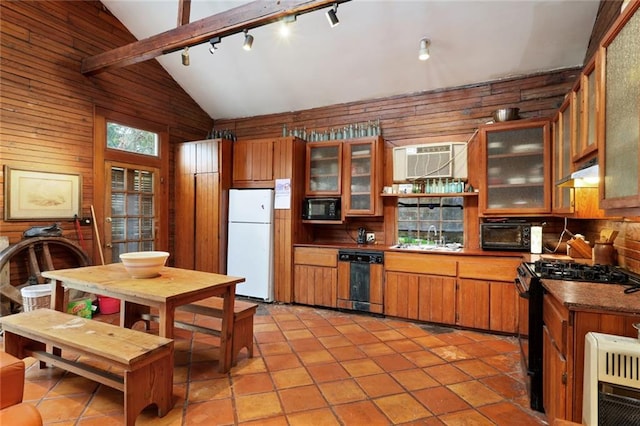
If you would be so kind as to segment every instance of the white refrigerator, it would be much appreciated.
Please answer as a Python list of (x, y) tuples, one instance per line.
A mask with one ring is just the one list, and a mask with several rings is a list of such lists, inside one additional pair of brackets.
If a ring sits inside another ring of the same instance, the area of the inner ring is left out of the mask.
[(227, 275), (233, 276), (244, 277), (246, 281), (236, 286), (236, 294), (259, 299), (269, 302), (274, 300), (273, 254), (274, 216), (274, 191), (270, 189), (231, 189), (229, 193)]

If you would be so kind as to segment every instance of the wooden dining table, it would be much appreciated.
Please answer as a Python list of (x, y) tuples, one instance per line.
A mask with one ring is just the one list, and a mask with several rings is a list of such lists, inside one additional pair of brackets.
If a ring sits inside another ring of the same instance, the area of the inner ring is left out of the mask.
[(223, 297), (223, 315), (220, 336), (220, 349), (219, 372), (228, 372), (232, 365), (233, 321), (236, 284), (244, 282), (244, 278), (164, 266), (157, 277), (149, 278), (132, 278), (127, 272), (121, 262), (113, 264), (47, 271), (42, 272), (42, 276), (56, 281), (52, 291), (51, 304), (53, 309), (64, 312), (64, 288), (74, 289), (90, 293), (116, 298), (121, 301), (120, 318), (120, 326), (131, 327), (139, 318), (140, 306), (147, 309), (154, 308), (158, 309), (159, 336), (173, 339), (174, 331), (175, 311), (177, 307), (215, 296)]

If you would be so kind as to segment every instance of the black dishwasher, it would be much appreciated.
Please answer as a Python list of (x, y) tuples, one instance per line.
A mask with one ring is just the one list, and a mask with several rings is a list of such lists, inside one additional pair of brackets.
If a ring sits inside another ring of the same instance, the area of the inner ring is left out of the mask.
[(339, 250), (338, 257), (338, 286), (337, 303), (339, 308), (376, 313), (383, 313), (383, 274), (384, 252), (368, 250)]

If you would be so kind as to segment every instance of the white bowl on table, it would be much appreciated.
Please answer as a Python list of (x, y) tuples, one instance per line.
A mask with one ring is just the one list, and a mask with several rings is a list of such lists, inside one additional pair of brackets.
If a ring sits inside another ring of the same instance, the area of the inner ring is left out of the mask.
[(170, 254), (168, 252), (160, 251), (147, 251), (145, 252), (133, 252), (120, 254), (120, 258), (127, 272), (134, 278), (152, 278), (160, 275), (160, 271), (164, 266)]

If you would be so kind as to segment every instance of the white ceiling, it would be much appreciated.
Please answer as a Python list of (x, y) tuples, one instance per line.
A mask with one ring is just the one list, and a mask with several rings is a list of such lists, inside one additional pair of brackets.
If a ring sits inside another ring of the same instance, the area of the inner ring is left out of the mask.
[[(278, 34), (278, 24), (273, 24), (250, 31), (255, 38), (252, 51), (242, 50), (243, 33), (223, 38), (215, 54), (209, 54), (209, 43), (190, 48), (190, 67), (182, 66), (180, 52), (164, 55), (157, 60), (191, 97), (214, 119), (236, 118), (300, 110), (355, 101), (421, 92), (582, 65), (600, 0), (498, 1), (353, 0), (338, 7), (339, 25), (330, 29), (323, 10), (299, 16), (289, 39), (283, 41)], [(178, 0), (103, 0), (101, 1), (139, 40), (176, 27)], [(242, 0), (226, 1), (191, 0), (191, 22), (248, 2)], [(424, 36), (431, 40), (431, 58), (425, 62), (417, 60), (419, 42)]]

